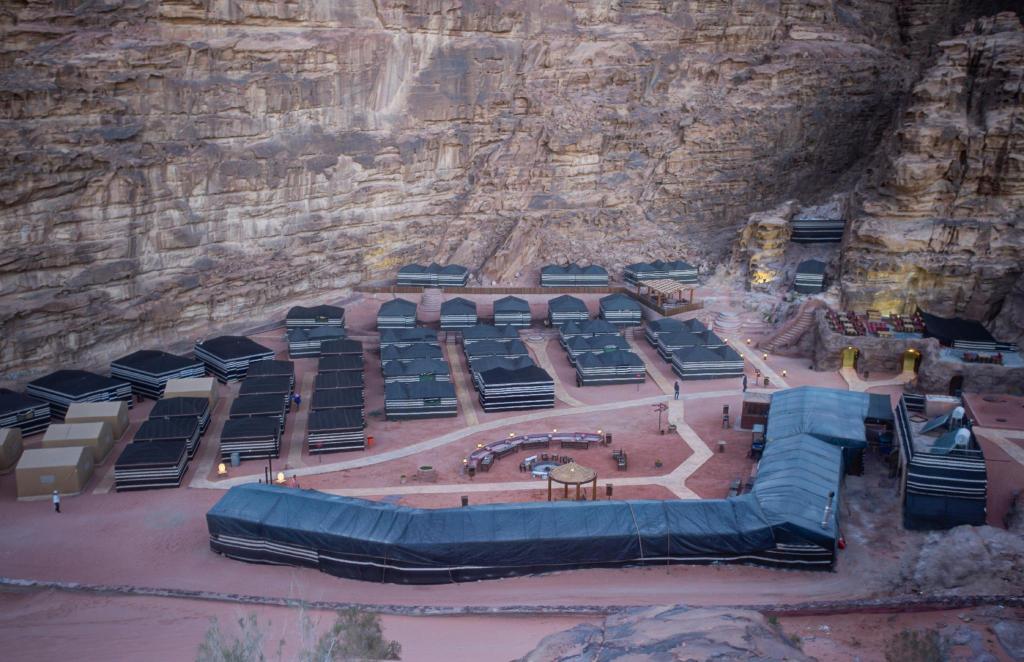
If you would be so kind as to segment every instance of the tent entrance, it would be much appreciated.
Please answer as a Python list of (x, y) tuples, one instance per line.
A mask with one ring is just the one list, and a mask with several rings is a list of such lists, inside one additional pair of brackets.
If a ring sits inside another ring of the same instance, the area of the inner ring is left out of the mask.
[(912, 372), (916, 374), (918, 372), (922, 356), (918, 350), (914, 349), (907, 349), (902, 356), (902, 372)]
[(858, 349), (853, 347), (846, 347), (841, 354), (841, 367), (855, 369), (856, 367), (856, 363), (860, 353)]

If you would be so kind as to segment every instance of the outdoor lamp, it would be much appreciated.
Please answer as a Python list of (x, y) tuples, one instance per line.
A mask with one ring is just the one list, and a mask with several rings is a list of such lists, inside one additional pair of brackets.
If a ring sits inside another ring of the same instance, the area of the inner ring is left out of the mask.
[(478, 442), (477, 447), (479, 449), (483, 448), (483, 444)]
[(277, 473), (276, 480), (277, 484), (284, 484), (285, 482), (285, 475), (283, 471)]
[(552, 433), (557, 433), (557, 428), (553, 428)]
[(763, 360), (767, 360), (768, 359), (768, 355), (769, 354), (765, 353), (763, 355)]
[(227, 469), (225, 463), (222, 462), (218, 464), (217, 471), (218, 476), (227, 476)]
[(746, 342), (749, 346), (750, 345), (752, 341), (749, 337), (748, 339), (747, 337)]
[(782, 371), (782, 377), (786, 377), (787, 373), (787, 372), (784, 368)]

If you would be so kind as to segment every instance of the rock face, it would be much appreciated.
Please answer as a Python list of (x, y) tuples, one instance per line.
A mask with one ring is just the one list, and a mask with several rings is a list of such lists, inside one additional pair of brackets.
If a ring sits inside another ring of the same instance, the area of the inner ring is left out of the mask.
[(58, 365), (95, 366), (128, 349), (187, 341), (219, 329), (249, 325), (290, 305), (337, 296), (359, 281), (389, 277), (404, 262), (438, 260), (465, 263), (492, 280), (566, 255), (614, 267), (634, 259), (682, 255), (708, 265), (727, 253), (737, 222), (752, 211), (816, 192), (874, 148), (909, 82), (907, 8), (866, 0), (560, 2), (553, 0), (360, 0), (352, 1), (106, 0), (100, 3), (23, 1), (0, 8), (0, 347), (1, 382), (27, 378)]
[(960, 526), (947, 531), (931, 532), (922, 547), (911, 550), (903, 561), (902, 585), (925, 593), (996, 593), (1017, 593), (1024, 578), (1024, 539), (1018, 534), (987, 526), (980, 527)]
[[(885, 146), (880, 166), (861, 181), (855, 196), (859, 215), (851, 221), (844, 245), (842, 285), (844, 302), (849, 308), (909, 312), (917, 306), (941, 315), (958, 315), (988, 321), (997, 314), (1024, 272), (1024, 30), (1017, 15), (1004, 13), (972, 22), (961, 36), (938, 43), (937, 61), (914, 87), (913, 96), (892, 139)], [(1002, 325), (1009, 341), (1021, 336), (1021, 328), (1009, 329)], [(1007, 320), (1019, 320), (1020, 312), (1007, 309)]]
[(796, 662), (814, 659), (805, 655), (775, 628), (771, 627), (763, 615), (752, 611), (731, 611), (720, 609), (690, 609), (683, 607), (651, 607), (608, 616), (600, 626), (582, 625), (547, 637), (520, 662), (643, 660), (675, 661), (696, 660), (740, 661), (745, 660), (788, 660)]

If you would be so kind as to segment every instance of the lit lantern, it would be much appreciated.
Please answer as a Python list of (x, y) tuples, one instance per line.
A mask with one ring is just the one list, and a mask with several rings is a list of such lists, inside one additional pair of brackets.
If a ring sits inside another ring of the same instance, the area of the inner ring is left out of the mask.
[(768, 359), (768, 355), (769, 354), (765, 353), (763, 355), (763, 360), (767, 361), (766, 360)]
[(276, 483), (280, 484), (284, 484), (285, 482), (285, 475), (283, 471), (277, 473), (276, 479)]
[(787, 376), (787, 372), (784, 368), (782, 371), (782, 377), (786, 377)]
[(750, 345), (752, 342), (753, 341), (749, 338), (746, 339), (746, 344)]
[(218, 463), (217, 472), (218, 476), (226, 476), (228, 472), (225, 463)]
[(478, 443), (477, 446), (478, 449), (482, 449), (483, 448), (483, 444), (482, 443)]
[(553, 428), (552, 433), (557, 433), (557, 428)]

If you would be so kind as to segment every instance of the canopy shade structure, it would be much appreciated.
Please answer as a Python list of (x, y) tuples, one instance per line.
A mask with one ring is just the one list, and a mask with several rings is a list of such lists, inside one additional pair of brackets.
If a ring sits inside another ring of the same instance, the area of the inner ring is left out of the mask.
[(639, 302), (624, 294), (616, 293), (600, 299), (600, 315), (602, 319), (618, 326), (639, 326), (642, 322), (642, 307)]
[(478, 371), (474, 370), (474, 375), (481, 405), (485, 412), (545, 408), (552, 408), (554, 404), (554, 382), (550, 375), (540, 367), (532, 365), (513, 369), (498, 367)]
[(597, 353), (585, 353), (578, 356), (575, 362), (577, 377), (577, 385), (583, 386), (636, 383), (642, 383), (646, 376), (646, 368), (641, 358), (631, 351), (616, 350)]
[(576, 365), (578, 359), (581, 355), (619, 351), (630, 351), (630, 345), (622, 336), (614, 336), (574, 337), (567, 341), (564, 346), (571, 365)]
[(402, 286), (443, 287), (463, 287), (467, 285), (469, 272), (468, 268), (460, 265), (440, 265), (436, 263), (428, 265), (410, 264), (400, 268), (397, 277), (397, 285)]
[(363, 391), (365, 387), (363, 373), (347, 371), (318, 373), (314, 382), (314, 390), (349, 389)]
[(575, 486), (576, 501), (582, 500), (581, 489), (582, 485), (589, 483), (591, 488), (591, 500), (596, 500), (597, 486), (597, 472), (591, 468), (585, 467), (574, 462), (570, 462), (551, 469), (548, 473), (548, 501), (553, 501), (552, 483), (558, 483), (564, 485), (564, 496), (568, 499), (570, 486)]
[(827, 266), (825, 262), (814, 259), (810, 259), (802, 262), (797, 266), (794, 284), (795, 291), (806, 294), (817, 293), (823, 291), (825, 287), (824, 280)]
[(168, 381), (172, 379), (197, 378), (205, 376), (205, 366), (201, 360), (183, 357), (157, 350), (141, 350), (112, 361), (110, 365), (110, 377), (130, 382), (133, 394), (155, 400), (160, 398)]
[(519, 339), (519, 334), (516, 328), (511, 326), (497, 326), (485, 324), (477, 324), (476, 326), (465, 328), (462, 333), (462, 342), (464, 346), (479, 341), (492, 341), (497, 340), (501, 341), (508, 340)]
[(364, 364), (362, 355), (339, 355), (337, 356), (322, 357), (318, 363), (318, 372), (322, 373), (327, 372), (343, 371), (364, 372)]
[(251, 395), (239, 396), (232, 402), (229, 414), (229, 418), (272, 418), (276, 420), (282, 433), (285, 425), (285, 418), (289, 408), (279, 395), (275, 394), (267, 395)]
[(285, 376), (290, 378), (290, 386), (294, 389), (295, 371), (295, 365), (293, 361), (279, 360), (264, 360), (251, 363), (246, 376), (247, 378), (270, 377), (280, 377)]
[(221, 336), (195, 344), (194, 354), (206, 365), (207, 371), (223, 383), (240, 380), (246, 376), (250, 363), (274, 358), (274, 351), (244, 336)]
[(588, 320), (579, 321), (570, 321), (558, 327), (559, 340), (564, 349), (566, 348), (569, 340), (580, 337), (584, 338), (603, 337), (619, 337), (621, 334), (619, 328), (607, 321), (602, 319)]
[(110, 424), (105, 421), (97, 422), (53, 424), (49, 426), (44, 435), (42, 441), (42, 448), (75, 447), (83, 447), (88, 449), (92, 455), (94, 465), (102, 463), (113, 446), (114, 441)]
[(730, 347), (726, 346), (714, 347), (701, 346), (682, 349), (672, 353), (672, 364), (673, 372), (683, 380), (696, 380), (734, 378), (742, 377), (744, 373), (744, 364), (742, 356)]
[(417, 344), (438, 345), (438, 335), (436, 330), (421, 327), (404, 329), (390, 329), (381, 331), (380, 336), (380, 346), (382, 350), (387, 347), (405, 347)]
[(512, 358), (522, 356), (528, 356), (529, 353), (524, 343), (516, 337), (516, 339), (501, 341), (480, 341), (464, 346), (464, 352), (470, 364), (480, 358), (493, 356), (507, 358)]
[(206, 397), (210, 403), (211, 408), (214, 407), (218, 399), (218, 393), (216, 381), (212, 378), (192, 378), (188, 379), (182, 379), (170, 380), (165, 388), (163, 399), (169, 399), (181, 397)]
[(308, 423), (307, 448), (310, 454), (320, 454), (364, 450), (366, 446), (366, 437), (362, 415), (351, 409), (331, 409), (329, 410), (315, 411), (310, 414)]
[(133, 404), (132, 399), (131, 385), (127, 382), (106, 377), (82, 370), (59, 370), (29, 383), (26, 389), (27, 395), (49, 403), (51, 418), (55, 420), (63, 420), (69, 405), (74, 402), (94, 402), (124, 400), (130, 408)]
[(111, 402), (87, 403), (72, 403), (69, 407), (64, 419), (64, 423), (81, 423), (106, 422), (110, 424), (112, 437), (116, 442), (122, 436), (129, 426), (128, 405), (123, 401), (109, 401)]
[(495, 301), (493, 305), (493, 310), (494, 324), (500, 326), (505, 325), (520, 328), (529, 327), (532, 322), (532, 318), (530, 306), (526, 300), (512, 296), (506, 296)]
[(928, 314), (922, 311), (917, 311), (925, 325), (924, 337), (935, 337), (943, 345), (971, 351), (1017, 351), (1017, 345), (1010, 343), (1003, 343), (995, 339), (991, 334), (981, 323), (976, 321), (957, 317), (951, 318), (944, 318)]
[(382, 368), (392, 362), (407, 362), (425, 359), (429, 359), (444, 360), (443, 352), (440, 346), (436, 344), (417, 344), (404, 347), (391, 346), (381, 349), (381, 360)]
[(322, 340), (320, 351), (321, 356), (340, 356), (342, 355), (363, 356), (363, 345), (361, 341), (349, 339)]
[(646, 296), (654, 302), (657, 306), (661, 306), (667, 302), (674, 300), (681, 302), (685, 299), (684, 295), (688, 295), (691, 302), (695, 286), (673, 280), (663, 279), (640, 281), (636, 283), (637, 292), (639, 296)]
[(607, 287), (609, 283), (609, 275), (605, 268), (595, 265), (583, 267), (575, 264), (567, 265), (547, 265), (541, 269), (540, 286), (545, 287)]
[(656, 320), (652, 320), (647, 323), (645, 327), (645, 337), (650, 345), (656, 348), (658, 344), (658, 338), (662, 335), (681, 332), (698, 333), (702, 331), (706, 331), (707, 327), (697, 319), (681, 320), (670, 318), (664, 318)]
[(186, 442), (182, 440), (165, 440), (161, 441), (138, 441), (127, 445), (122, 451), (115, 464), (115, 491), (120, 492), (179, 487), (187, 469), (189, 461)]
[(351, 410), (365, 417), (363, 392), (358, 390), (342, 389), (327, 389), (329, 390), (314, 391), (310, 409), (314, 411), (332, 410), (339, 409)]
[(45, 400), (33, 397), (7, 389), (0, 389), (0, 428), (17, 428), (23, 437), (30, 436), (45, 431), (51, 419), (50, 404)]
[(308, 329), (302, 328), (288, 329), (287, 334), (289, 358), (301, 358), (318, 357), (322, 355), (322, 343), (346, 338), (346, 329), (330, 326), (323, 326)]
[(222, 461), (229, 460), (233, 453), (238, 453), (241, 459), (262, 459), (279, 457), (281, 430), (278, 419), (270, 417), (232, 418), (225, 422), (220, 439), (219, 453)]
[(581, 299), (568, 295), (563, 295), (552, 299), (548, 303), (548, 321), (551, 326), (560, 326), (568, 322), (577, 321), (584, 321), (589, 319), (589, 312), (586, 305)]
[(453, 417), (457, 415), (457, 399), (454, 385), (450, 382), (433, 381), (435, 382), (394, 382), (385, 385), (385, 407), (386, 415), (389, 420), (401, 420), (446, 417)]
[(344, 328), (345, 322), (345, 310), (341, 307), (329, 305), (317, 305), (309, 307), (299, 306), (292, 307), (288, 312), (286, 318), (286, 329), (309, 329), (317, 327), (329, 327)]
[(133, 443), (148, 441), (182, 441), (186, 443), (186, 448), (189, 461), (193, 458), (199, 446), (200, 440), (200, 426), (198, 418), (182, 417), (174, 418), (150, 418), (142, 424), (134, 436)]
[(447, 362), (440, 359), (417, 359), (409, 362), (397, 361), (391, 361), (383, 367), (383, 374), (385, 383), (402, 382), (436, 381), (451, 382), (450, 368)]
[(157, 401), (150, 413), (149, 420), (181, 418), (198, 420), (199, 425), (199, 434), (203, 435), (206, 431), (209, 424), (211, 411), (209, 402), (206, 398), (198, 397), (185, 397), (181, 398), (166, 399)]
[(440, 326), (441, 330), (464, 329), (478, 324), (477, 309), (475, 302), (459, 297), (444, 301), (441, 305), (440, 316)]
[(93, 454), (90, 449), (80, 446), (69, 446), (56, 448), (33, 448), (24, 450), (16, 466), (15, 473), (18, 499), (28, 499), (47, 498), (55, 491), (62, 495), (73, 495), (82, 492), (91, 476), (94, 468)]
[(795, 243), (841, 243), (845, 227), (845, 219), (794, 219), (791, 222), (791, 241)]
[(6, 473), (13, 469), (20, 458), (23, 451), (23, 439), (19, 428), (0, 428), (0, 473)]
[(287, 376), (275, 376), (271, 377), (247, 377), (243, 380), (239, 389), (239, 396), (262, 395), (275, 395), (279, 397), (286, 409), (290, 408), (290, 404), (292, 396), (292, 379)]
[(415, 303), (401, 298), (398, 298), (385, 302), (380, 306), (377, 317), (377, 326), (378, 330), (398, 328), (415, 328), (417, 307)]
[(642, 262), (629, 265), (624, 269), (623, 277), (626, 282), (635, 285), (641, 282), (653, 280), (671, 280), (688, 284), (696, 284), (698, 280), (698, 273), (696, 268), (683, 260), (672, 260), (668, 261), (656, 260), (652, 262)]
[(667, 362), (672, 362), (674, 353), (679, 350), (700, 347), (716, 348), (727, 346), (725, 342), (712, 331), (706, 329), (702, 331), (681, 331), (673, 333), (666, 333), (658, 335), (656, 347), (659, 355)]

